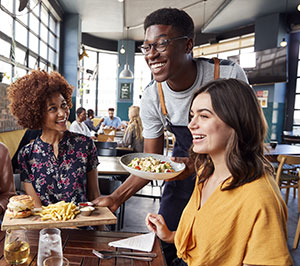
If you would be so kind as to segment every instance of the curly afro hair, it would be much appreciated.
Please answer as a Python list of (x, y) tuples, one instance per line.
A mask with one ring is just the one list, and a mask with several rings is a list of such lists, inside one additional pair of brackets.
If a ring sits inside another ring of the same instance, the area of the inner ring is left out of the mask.
[(9, 107), (11, 114), (15, 116), (18, 122), (22, 127), (32, 129), (41, 129), (44, 116), (47, 99), (57, 92), (59, 92), (65, 99), (69, 108), (72, 108), (72, 97), (73, 87), (66, 81), (64, 77), (57, 72), (48, 73), (44, 71), (34, 70), (30, 73), (20, 78), (15, 82), (10, 85), (7, 89), (7, 96), (10, 103)]

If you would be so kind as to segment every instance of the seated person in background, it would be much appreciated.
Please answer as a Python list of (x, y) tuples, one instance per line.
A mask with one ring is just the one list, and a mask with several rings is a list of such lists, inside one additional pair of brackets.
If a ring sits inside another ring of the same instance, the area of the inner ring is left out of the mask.
[(92, 136), (91, 132), (87, 126), (84, 122), (86, 119), (86, 112), (85, 108), (81, 107), (79, 107), (76, 111), (77, 117), (75, 121), (73, 121), (70, 127), (70, 131), (76, 133), (78, 133), (84, 135), (93, 139), (96, 139), (96, 137)]
[(287, 245), (287, 209), (277, 185), (273, 177), (273, 169), (270, 163), (264, 156), (264, 140), (267, 130), (267, 126), (264, 116), (253, 89), (245, 82), (233, 79), (212, 81), (204, 86), (195, 94), (191, 104), (189, 129), (193, 137), (193, 144), (191, 150), (191, 155), (195, 160), (197, 176), (193, 193), (181, 216), (177, 231), (170, 231), (161, 215), (149, 214), (146, 218), (146, 223), (149, 229), (154, 232), (163, 240), (170, 243), (175, 242), (178, 257), (185, 261), (177, 261), (177, 265), (202, 265), (213, 266), (220, 265), (224, 266), (241, 265), (293, 265)]
[(32, 141), (34, 141), (37, 137), (41, 135), (41, 130), (35, 130), (27, 129), (25, 132), (25, 133), (20, 142), (16, 152), (15, 153), (12, 159), (13, 173), (19, 172), (20, 169), (18, 163), (18, 154), (22, 147), (24, 147), (24, 146)]
[(19, 153), (18, 160), (21, 170), (21, 180), (24, 184), (24, 187), (27, 194), (33, 197), (36, 207), (46, 206), (51, 203), (55, 203), (62, 200), (68, 202), (73, 201), (76, 203), (90, 201), (94, 199), (100, 195), (98, 184), (97, 167), (98, 163), (97, 154), (97, 150), (93, 142), (90, 138), (80, 134), (67, 131), (67, 122), (72, 104), (72, 95), (73, 89), (59, 73), (53, 72), (50, 74), (44, 71), (33, 70), (31, 74), (27, 74), (19, 79), (8, 88), (8, 98), (10, 102), (10, 111), (17, 119), (19, 124), (25, 128), (36, 129), (41, 129), (42, 134), (33, 141), (22, 148)]
[(98, 125), (95, 127), (93, 122), (92, 119), (94, 119), (94, 111), (92, 109), (88, 109), (87, 113), (87, 117), (85, 121), (84, 119), (84, 122), (89, 129), (91, 133), (93, 131), (97, 133), (101, 125), (101, 124), (104, 120), (104, 118), (100, 118), (102, 119), (100, 120)]
[(114, 108), (109, 108), (108, 111), (109, 116), (104, 118), (104, 119), (103, 123), (102, 123), (104, 127), (113, 129), (120, 130), (121, 128), (121, 119), (118, 117), (114, 116)]
[(0, 222), (6, 209), (10, 197), (16, 194), (15, 189), (13, 173), (11, 161), (9, 153), (7, 148), (4, 144), (0, 142)]
[(129, 123), (122, 140), (118, 145), (124, 147), (129, 147), (129, 146), (133, 148), (135, 152), (143, 152), (144, 146), (144, 140), (142, 134), (143, 129), (142, 124), (142, 122), (140, 116), (140, 108), (137, 106), (131, 106), (129, 109), (129, 114), (128, 112), (129, 118)]

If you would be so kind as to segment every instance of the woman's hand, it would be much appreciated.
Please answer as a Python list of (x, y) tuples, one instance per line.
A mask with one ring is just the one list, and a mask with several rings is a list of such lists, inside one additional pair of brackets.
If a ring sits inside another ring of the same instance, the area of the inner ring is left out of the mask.
[(166, 182), (171, 181), (179, 180), (183, 180), (195, 173), (194, 161), (191, 159), (187, 157), (171, 157), (171, 160), (177, 163), (184, 163), (186, 166), (185, 170), (182, 173), (175, 177), (171, 179), (166, 180)]
[(149, 213), (146, 218), (145, 221), (146, 224), (149, 230), (152, 231), (162, 240), (169, 243), (174, 243), (174, 241), (175, 231), (171, 231), (168, 229), (166, 224), (162, 215)]

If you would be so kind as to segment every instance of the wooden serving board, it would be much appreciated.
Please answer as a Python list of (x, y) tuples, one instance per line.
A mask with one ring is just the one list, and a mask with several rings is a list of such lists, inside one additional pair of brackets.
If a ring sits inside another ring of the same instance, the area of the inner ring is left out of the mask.
[(108, 224), (117, 224), (117, 219), (113, 213), (106, 207), (96, 207), (90, 216), (85, 216), (78, 214), (75, 219), (71, 220), (63, 221), (56, 221), (50, 220), (42, 221), (40, 216), (34, 215), (24, 218), (12, 218), (8, 217), (5, 212), (4, 218), (2, 222), (1, 229), (3, 231), (7, 229), (17, 229), (21, 228), (30, 229), (57, 228), (71, 227), (90, 226), (94, 226)]

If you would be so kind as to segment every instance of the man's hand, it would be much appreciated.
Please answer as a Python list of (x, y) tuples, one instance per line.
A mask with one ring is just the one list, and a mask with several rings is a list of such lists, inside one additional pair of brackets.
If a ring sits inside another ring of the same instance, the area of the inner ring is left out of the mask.
[(191, 159), (187, 157), (171, 157), (171, 160), (177, 163), (184, 163), (186, 166), (185, 170), (182, 173), (175, 177), (171, 179), (165, 180), (166, 182), (171, 181), (179, 180), (183, 180), (195, 173), (194, 161)]
[(107, 196), (101, 196), (92, 201), (93, 204), (98, 206), (101, 207), (107, 207), (113, 212), (115, 212), (118, 208), (119, 206), (114, 202), (113, 198), (109, 195)]

